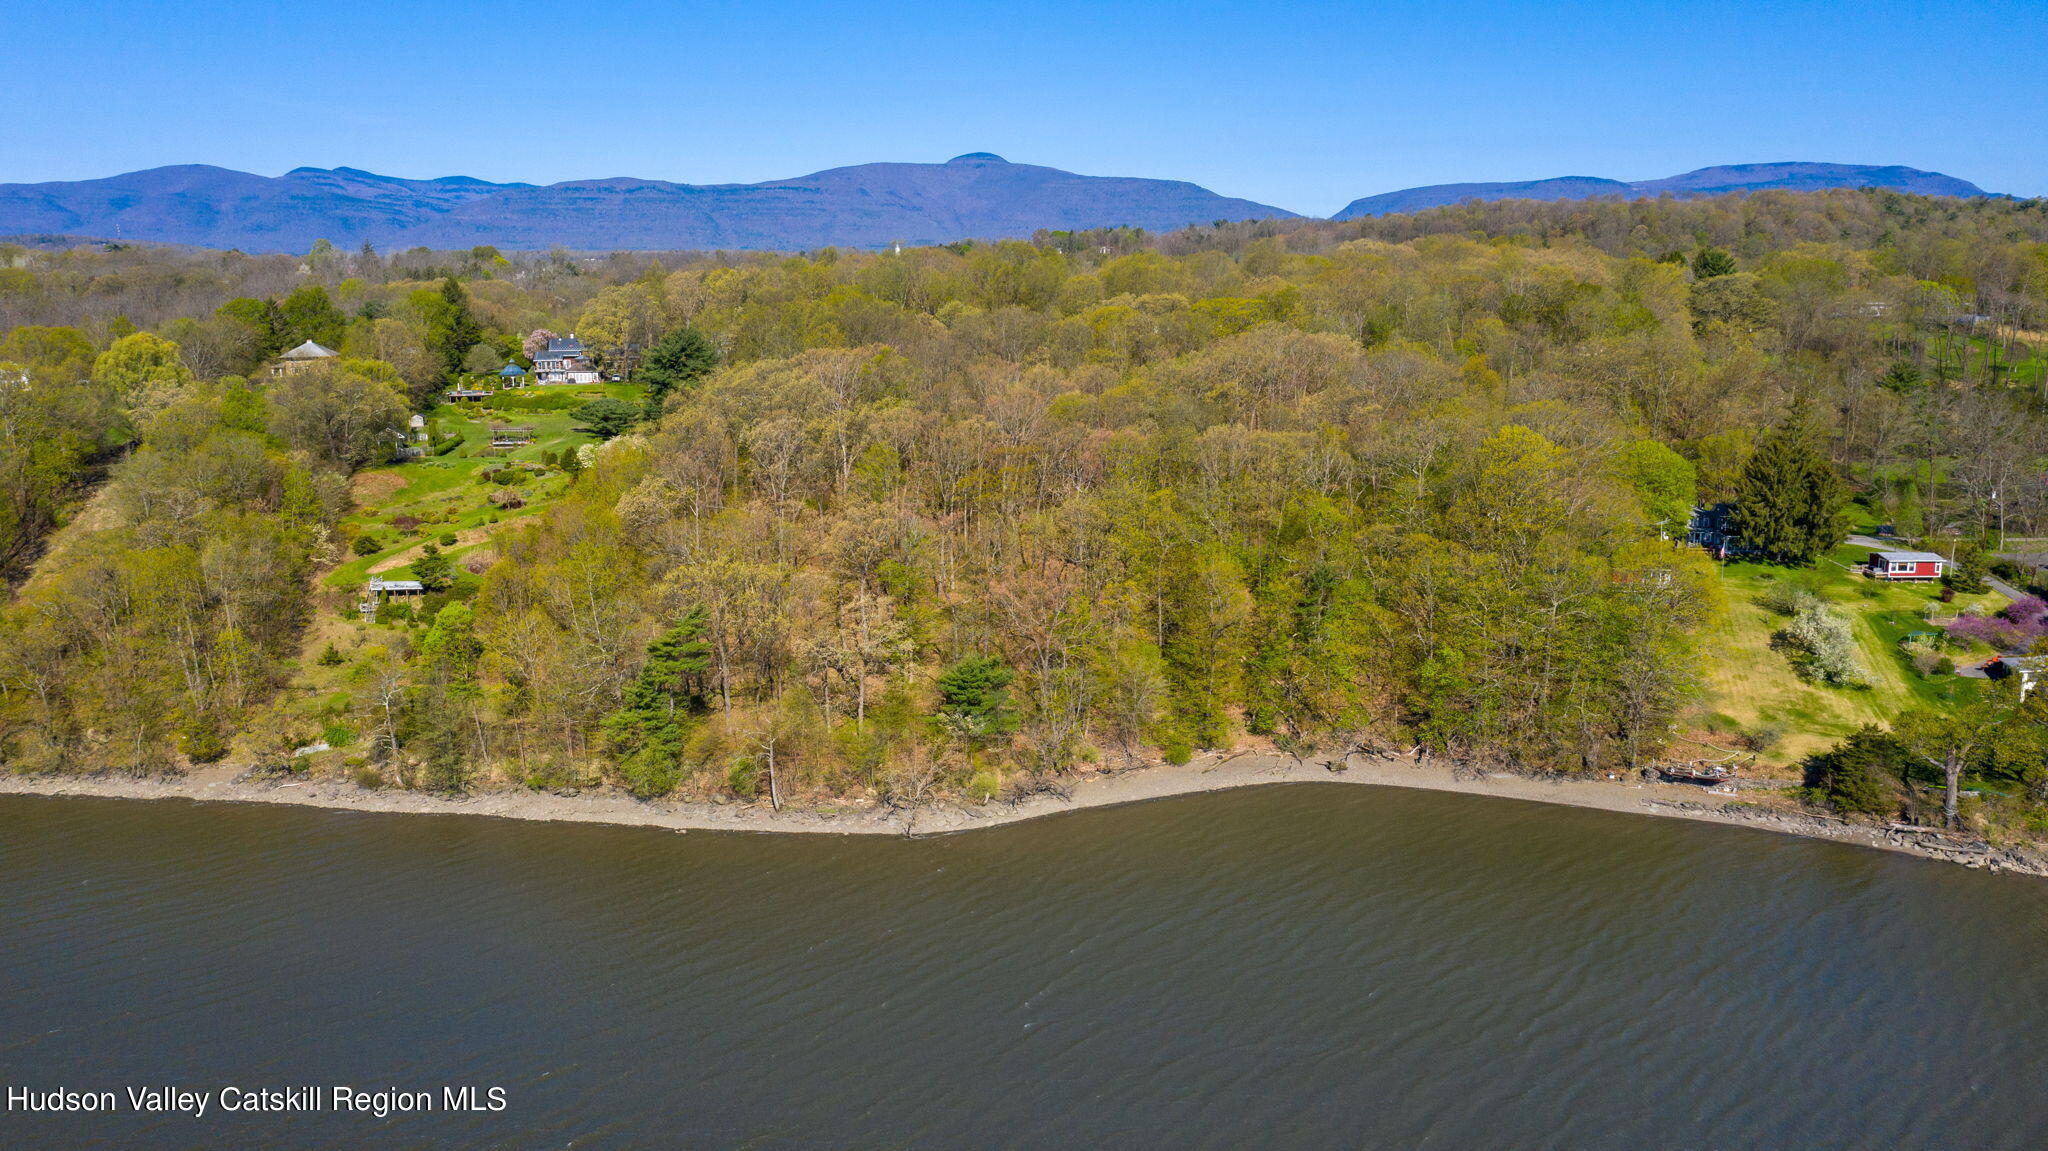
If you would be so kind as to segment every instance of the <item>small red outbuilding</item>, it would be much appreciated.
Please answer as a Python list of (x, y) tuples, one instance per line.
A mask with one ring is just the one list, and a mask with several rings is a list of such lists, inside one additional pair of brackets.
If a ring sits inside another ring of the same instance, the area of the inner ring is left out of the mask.
[(1877, 551), (1871, 553), (1866, 565), (1868, 573), (1875, 578), (1893, 580), (1932, 580), (1941, 576), (1948, 561), (1938, 553), (1911, 551)]

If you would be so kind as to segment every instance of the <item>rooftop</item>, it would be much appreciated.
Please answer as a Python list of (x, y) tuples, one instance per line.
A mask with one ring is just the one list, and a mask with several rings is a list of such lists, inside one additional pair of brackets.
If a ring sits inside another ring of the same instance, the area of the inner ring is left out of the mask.
[(1947, 558), (1937, 553), (1918, 551), (1877, 551), (1872, 553), (1874, 557), (1890, 562), (1906, 563), (1947, 562)]
[(280, 358), (287, 360), (307, 360), (338, 357), (339, 353), (309, 339), (299, 345), (283, 353)]

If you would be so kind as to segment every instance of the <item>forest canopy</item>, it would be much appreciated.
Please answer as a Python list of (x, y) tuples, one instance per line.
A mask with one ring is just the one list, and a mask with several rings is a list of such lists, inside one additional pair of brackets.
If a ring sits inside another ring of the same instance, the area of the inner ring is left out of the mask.
[[(1265, 741), (1287, 753), (1408, 746), (1546, 771), (1614, 770), (1654, 760), (1695, 700), (1722, 591), (1709, 557), (1676, 542), (1695, 503), (1734, 500), (1767, 462), (1830, 507), (1783, 511), (1784, 560), (1806, 563), (1836, 541), (1831, 510), (1852, 495), (1911, 535), (2048, 534), (2041, 335), (2048, 327), (2048, 211), (2040, 202), (1957, 201), (1866, 191), (1608, 203), (1494, 203), (1350, 222), (1230, 223), (1158, 237), (1121, 229), (887, 252), (609, 254), (311, 252), (304, 260), (126, 246), (0, 249), (0, 567), (17, 585), (0, 623), (0, 760), (19, 769), (163, 769), (298, 746), (326, 727), (353, 734), (357, 768), (414, 787), (604, 780), (643, 795), (994, 794), (1080, 767)], [(550, 455), (560, 494), (494, 526), (482, 571), (450, 570), (432, 525), (359, 524), (365, 470), (388, 469), (410, 413), (439, 411), (444, 387), (532, 361), (536, 337), (574, 331), (631, 390), (575, 409), (603, 444)], [(345, 643), (311, 645), (311, 620), (353, 618), (360, 591), (316, 582), (335, 565), (402, 541), (438, 574), (414, 617), (355, 623)], [(30, 567), (64, 513), (98, 484), (99, 527)], [(329, 366), (271, 378), (264, 365), (305, 339), (339, 351)]]

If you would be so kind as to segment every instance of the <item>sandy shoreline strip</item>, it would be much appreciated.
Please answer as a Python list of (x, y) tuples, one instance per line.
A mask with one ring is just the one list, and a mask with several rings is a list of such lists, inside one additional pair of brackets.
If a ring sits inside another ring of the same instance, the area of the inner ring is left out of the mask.
[(1307, 782), (1415, 788), (1744, 826), (1900, 852), (1979, 867), (2048, 876), (2048, 861), (1932, 834), (1903, 834), (1811, 815), (1768, 811), (1689, 785), (1533, 778), (1514, 774), (1458, 772), (1448, 765), (1399, 757), (1352, 756), (1342, 772), (1272, 754), (1228, 753), (1200, 757), (1185, 765), (1161, 765), (1091, 776), (1073, 786), (1070, 799), (1044, 793), (1013, 803), (927, 806), (914, 812), (857, 806), (775, 812), (762, 805), (642, 802), (611, 791), (566, 795), (514, 789), (453, 798), (399, 790), (368, 790), (336, 781), (243, 779), (236, 768), (211, 768), (179, 778), (0, 775), (0, 794), (263, 803), (385, 813), (466, 815), (693, 830), (866, 835), (943, 834), (1007, 824), (1071, 811), (1245, 787)]

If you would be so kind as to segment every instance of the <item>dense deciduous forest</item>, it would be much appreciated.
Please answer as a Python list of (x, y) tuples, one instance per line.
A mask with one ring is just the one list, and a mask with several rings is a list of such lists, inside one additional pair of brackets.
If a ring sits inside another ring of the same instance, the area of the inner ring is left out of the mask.
[[(0, 626), (0, 760), (17, 770), (164, 769), (231, 758), (283, 764), (325, 730), (361, 782), (437, 788), (615, 783), (642, 795), (1002, 795), (1072, 770), (1265, 740), (1297, 756), (1353, 746), (1415, 746), (1543, 771), (1619, 770), (1652, 762), (1693, 719), (1723, 585), (1706, 554), (1677, 542), (1694, 501), (1729, 500), (1792, 444), (1906, 538), (1967, 544), (2048, 533), (2048, 205), (1863, 191), (1610, 203), (1492, 203), (1358, 221), (1221, 224), (1158, 237), (1122, 230), (876, 253), (705, 254), (310, 253), (301, 259), (113, 245), (0, 248), (0, 567), (15, 587)], [(442, 388), (533, 357), (535, 335), (574, 332), (635, 387), (583, 410), (603, 444), (547, 456), (559, 487), (492, 530), (471, 571), (439, 555), (434, 523), (372, 522), (366, 510), (411, 412), (440, 412)], [(419, 543), (425, 603), (358, 622), (358, 591), (326, 576), (353, 553)], [(2011, 741), (1970, 750), (2038, 792), (2048, 774)], [(272, 378), (264, 365), (304, 339), (338, 350), (334, 363)]]

